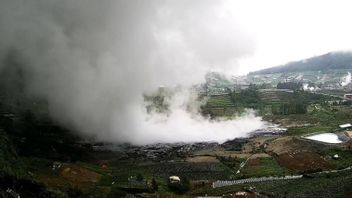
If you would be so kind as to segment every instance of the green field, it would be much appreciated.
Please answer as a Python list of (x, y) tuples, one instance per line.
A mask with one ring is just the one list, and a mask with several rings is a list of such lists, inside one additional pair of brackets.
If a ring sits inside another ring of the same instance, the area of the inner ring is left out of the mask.
[(259, 164), (257, 165), (246, 165), (242, 170), (238, 177), (243, 178), (258, 177), (277, 176), (283, 176), (291, 174), (289, 170), (283, 167), (279, 166), (275, 159), (271, 158), (258, 158)]
[(210, 107), (233, 107), (234, 105), (234, 103), (232, 101), (230, 96), (228, 95), (220, 95), (218, 96), (211, 96), (207, 102), (207, 105)]
[(333, 127), (325, 126), (308, 126), (306, 127), (295, 127), (289, 128), (286, 134), (284, 135), (295, 136), (301, 136), (301, 135), (313, 133), (318, 132), (325, 132), (330, 131), (334, 129)]

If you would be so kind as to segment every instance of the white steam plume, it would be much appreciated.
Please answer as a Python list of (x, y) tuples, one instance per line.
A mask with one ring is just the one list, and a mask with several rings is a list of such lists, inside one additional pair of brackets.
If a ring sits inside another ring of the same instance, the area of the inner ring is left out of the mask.
[(346, 86), (351, 83), (352, 77), (350, 72), (348, 72), (346, 76), (341, 79), (341, 84), (342, 86)]
[(140, 131), (141, 133), (154, 134), (151, 136), (143, 136), (142, 134), (134, 139), (135, 143), (154, 142), (170, 142), (183, 141), (187, 142), (208, 141), (214, 141), (221, 142), (238, 137), (245, 137), (248, 132), (265, 127), (265, 123), (261, 121), (261, 117), (256, 117), (253, 111), (248, 110), (233, 120), (229, 120), (225, 119), (221, 120), (210, 120), (210, 118), (205, 118), (198, 114), (198, 109), (195, 109), (201, 105), (199, 104), (191, 104), (194, 109), (189, 109), (190, 102), (194, 101), (194, 93), (190, 92), (187, 90), (181, 90), (174, 95), (169, 102), (171, 114), (170, 115), (160, 114), (153, 114), (148, 116), (147, 121), (144, 117), (140, 117), (139, 125), (135, 131)]
[(7, 57), (15, 59), (24, 74), (26, 92), (33, 97), (44, 99), (48, 101), (51, 116), (65, 126), (74, 128), (86, 135), (93, 135), (102, 140), (138, 143), (214, 140), (218, 141), (243, 135), (250, 130), (260, 127), (262, 122), (251, 114), (234, 121), (218, 122), (211, 122), (198, 116), (195, 117), (176, 107), (166, 122), (156, 123), (154, 118), (150, 119), (143, 109), (143, 92), (153, 90), (161, 84), (167, 86), (178, 84), (188, 85), (201, 81), (208, 70), (235, 71), (238, 58), (253, 53), (254, 42), (237, 22), (235, 17), (226, 10), (226, 1), (198, 0), (191, 1), (181, 0), (170, 1), (153, 0), (149, 1), (135, 0), (130, 1), (118, 0), (30, 0), (0, 0), (0, 68), (11, 67)]

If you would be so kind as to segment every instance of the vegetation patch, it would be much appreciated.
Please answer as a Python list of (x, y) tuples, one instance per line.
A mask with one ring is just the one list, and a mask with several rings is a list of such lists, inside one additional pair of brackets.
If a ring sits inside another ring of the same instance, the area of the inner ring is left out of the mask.
[(275, 159), (271, 158), (258, 158), (250, 160), (249, 160), (246, 166), (242, 169), (240, 175), (239, 173), (239, 177), (244, 178), (254, 177), (275, 176), (282, 176), (292, 174), (289, 170), (284, 167), (282, 167), (277, 163)]
[(289, 128), (285, 135), (292, 136), (299, 136), (312, 133), (321, 132), (325, 132), (333, 130), (333, 127), (327, 126), (309, 126), (305, 127), (295, 127)]
[(195, 157), (190, 157), (185, 160), (188, 162), (198, 163), (203, 162), (209, 162), (213, 163), (215, 162), (219, 162), (219, 160), (212, 156), (193, 156)]
[[(325, 150), (322, 154), (327, 161), (334, 165), (336, 169), (341, 169), (346, 168), (352, 166), (352, 152), (349, 150), (333, 149), (329, 149), (331, 150)], [(337, 158), (334, 158), (335, 155), (337, 155)]]

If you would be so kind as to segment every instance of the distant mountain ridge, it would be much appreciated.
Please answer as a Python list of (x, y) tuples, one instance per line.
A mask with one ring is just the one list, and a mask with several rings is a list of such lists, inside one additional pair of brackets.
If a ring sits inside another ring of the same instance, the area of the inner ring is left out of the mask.
[(334, 69), (352, 69), (352, 52), (331, 52), (326, 54), (298, 61), (290, 62), (286, 64), (265, 69), (249, 73), (248, 75), (268, 74), (281, 73), (292, 72), (315, 71), (324, 71)]

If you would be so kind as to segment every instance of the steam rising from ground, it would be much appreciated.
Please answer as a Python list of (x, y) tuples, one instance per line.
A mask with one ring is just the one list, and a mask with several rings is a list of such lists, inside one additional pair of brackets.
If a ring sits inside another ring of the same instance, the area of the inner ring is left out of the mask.
[(65, 126), (74, 128), (86, 135), (93, 135), (102, 140), (139, 143), (214, 140), (219, 141), (245, 135), (248, 131), (261, 127), (262, 121), (250, 113), (234, 121), (215, 122), (187, 112), (176, 102), (168, 119), (163, 121), (156, 117), (151, 117), (144, 111), (142, 94), (161, 85), (168, 86), (178, 84), (186, 86), (202, 81), (205, 73), (210, 70), (235, 71), (237, 60), (241, 57), (253, 53), (254, 42), (237, 22), (235, 17), (227, 11), (225, 1), (196, 0), (191, 2), (186, 0), (168, 1), (129, 1), (107, 0), (103, 1), (89, 0), (0, 0), (0, 68), (18, 66), (26, 85), (25, 90), (28, 95), (48, 101), (51, 116)]
[(348, 72), (346, 76), (342, 78), (341, 85), (344, 86), (345, 86), (351, 83), (352, 77), (350, 72)]
[(221, 142), (238, 137), (246, 137), (248, 132), (253, 131), (260, 128), (264, 128), (265, 126), (260, 117), (256, 117), (254, 112), (250, 110), (245, 111), (243, 114), (239, 115), (233, 120), (210, 120), (210, 118), (205, 118), (198, 113), (199, 112), (197, 108), (200, 104), (194, 100), (192, 92), (181, 90), (180, 92), (176, 92), (169, 102), (170, 106), (170, 114), (168, 115), (155, 113), (151, 115), (145, 120), (140, 120), (141, 125), (138, 127), (142, 127), (135, 131), (144, 131), (148, 134), (154, 134), (150, 137), (139, 136), (144, 139), (135, 139), (136, 143), (149, 142), (165, 142), (184, 141), (188, 142), (205, 141), (216, 141)]

